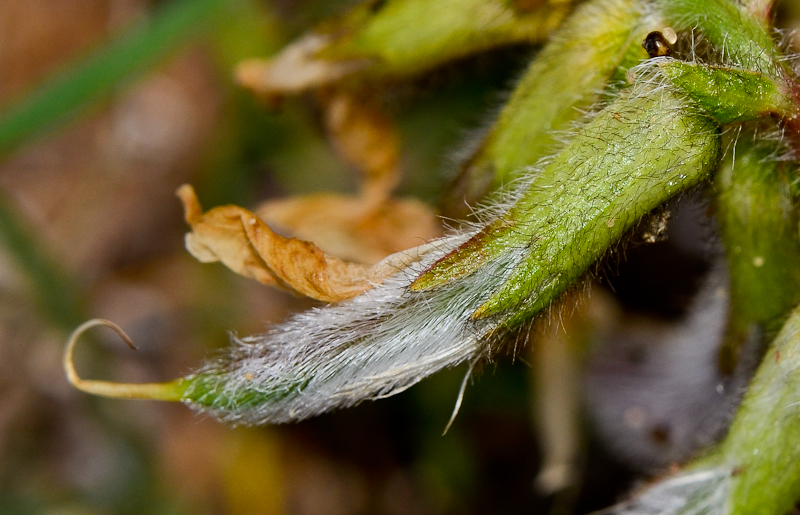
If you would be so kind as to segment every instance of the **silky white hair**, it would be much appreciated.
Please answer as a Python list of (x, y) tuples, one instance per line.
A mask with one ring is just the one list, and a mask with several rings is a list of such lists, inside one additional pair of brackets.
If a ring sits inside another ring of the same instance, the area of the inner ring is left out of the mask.
[[(214, 377), (214, 393), (187, 401), (190, 406), (226, 422), (252, 424), (277, 423), (301, 420), (333, 409), (399, 393), (438, 370), (489, 356), (493, 350), (488, 338), (498, 327), (498, 322), (490, 320), (471, 321), (470, 317), (524, 253), (513, 251), (482, 267), (465, 279), (452, 281), (433, 290), (417, 292), (409, 288), (413, 280), (439, 259), (455, 249), (473, 234), (469, 232), (441, 239), (423, 259), (399, 271), (381, 284), (350, 300), (300, 313), (263, 334), (240, 339), (233, 337), (235, 347), (230, 355), (210, 362), (193, 377)], [(245, 395), (262, 395), (275, 401), (247, 403), (238, 400)]]

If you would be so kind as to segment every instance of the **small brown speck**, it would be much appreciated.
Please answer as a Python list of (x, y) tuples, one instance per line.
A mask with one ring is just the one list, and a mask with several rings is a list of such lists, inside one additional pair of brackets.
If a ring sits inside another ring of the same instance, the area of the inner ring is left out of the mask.
[(651, 430), (650, 434), (654, 443), (661, 445), (665, 445), (669, 444), (670, 436), (670, 429), (668, 425), (664, 424), (660, 424), (655, 426)]

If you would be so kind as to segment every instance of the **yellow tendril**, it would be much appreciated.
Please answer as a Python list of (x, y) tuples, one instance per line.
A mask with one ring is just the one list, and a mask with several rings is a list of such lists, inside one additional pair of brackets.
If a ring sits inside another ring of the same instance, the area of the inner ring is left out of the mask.
[(142, 399), (173, 401), (180, 401), (183, 394), (183, 381), (179, 380), (163, 383), (119, 383), (106, 381), (82, 379), (75, 369), (73, 359), (73, 352), (78, 339), (89, 329), (98, 326), (108, 327), (115, 331), (120, 337), (131, 349), (137, 350), (129, 336), (116, 324), (106, 319), (92, 319), (82, 324), (74, 330), (70, 337), (64, 354), (63, 365), (69, 382), (76, 388), (86, 393), (113, 398)]

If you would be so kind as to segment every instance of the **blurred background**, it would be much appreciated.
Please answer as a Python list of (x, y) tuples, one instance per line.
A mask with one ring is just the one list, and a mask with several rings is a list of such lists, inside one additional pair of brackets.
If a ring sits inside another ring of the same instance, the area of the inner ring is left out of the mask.
[[(581, 476), (561, 493), (548, 492), (535, 480), (544, 459), (537, 438), (533, 392), (536, 387), (526, 349), (483, 369), (467, 390), (460, 416), (443, 437), (466, 368), (445, 371), (398, 396), (290, 426), (234, 429), (195, 415), (179, 404), (97, 399), (70, 388), (61, 369), (61, 355), (68, 332), (87, 318), (102, 317), (118, 322), (141, 348), (133, 354), (109, 331), (96, 330), (78, 350), (76, 363), (83, 376), (137, 382), (165, 381), (187, 373), (214, 349), (227, 345), (228, 329), (247, 336), (316, 303), (259, 285), (220, 266), (197, 263), (183, 248), (184, 216), (174, 192), (181, 183), (192, 183), (206, 208), (228, 203), (251, 207), (264, 200), (319, 191), (356, 192), (359, 176), (330, 149), (313, 98), (288, 98), (278, 106), (262, 102), (233, 82), (232, 69), (243, 58), (271, 55), (309, 27), (355, 3), (348, 0), (206, 0), (161, 2), (140, 0), (9, 0), (0, 2), (0, 274), (0, 514), (391, 514), (580, 513), (610, 505), (638, 476), (606, 451), (590, 429), (582, 427)], [(386, 105), (401, 131), (403, 178), (399, 193), (436, 205), (454, 167), (452, 156), (489, 118), (536, 49), (515, 46), (459, 61), (415, 80), (387, 86)], [(689, 255), (685, 291), (673, 292), (685, 306), (707, 264)], [(789, 11), (781, 14), (787, 27), (797, 18)]]

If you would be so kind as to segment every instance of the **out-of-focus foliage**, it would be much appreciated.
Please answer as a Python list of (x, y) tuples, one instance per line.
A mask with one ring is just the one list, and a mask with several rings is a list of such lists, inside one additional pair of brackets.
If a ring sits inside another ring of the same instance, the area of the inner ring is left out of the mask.
[[(150, 404), (123, 406), (88, 399), (69, 389), (58, 366), (65, 332), (83, 317), (101, 316), (119, 321), (141, 348), (135, 356), (119, 351), (113, 335), (101, 333), (75, 357), (84, 372), (95, 377), (155, 381), (178, 376), (224, 339), (228, 327), (252, 333), (309, 304), (279, 292), (270, 292), (219, 269), (198, 266), (182, 247), (184, 228), (176, 187), (192, 181), (205, 204), (246, 204), (287, 195), (333, 191), (352, 196), (358, 181), (320, 133), (314, 106), (303, 99), (289, 100), (272, 112), (232, 82), (232, 69), (243, 58), (268, 55), (311, 25), (348, 7), (345, 3), (314, 2), (270, 4), (252, 2), (116, 3), (62, 0), (56, 2), (8, 2), (0, 5), (3, 79), (0, 90), (9, 142), (1, 168), (5, 208), (0, 282), (2, 310), (0, 364), (0, 513), (359, 513), (462, 512), (537, 502), (525, 478), (536, 472), (535, 454), (527, 420), (524, 369), (514, 368), (485, 383), (479, 396), (467, 399), (461, 417), (476, 420), (474, 428), (453, 427), (445, 441), (440, 436), (458, 389), (461, 373), (446, 374), (401, 398), (307, 424), (277, 429), (231, 430), (178, 409)], [(460, 142), (465, 127), (478, 123), (531, 51), (517, 47), (427, 75), (393, 90), (389, 113), (397, 121), (403, 142), (401, 191), (435, 203), (448, 163), (446, 154)], [(505, 437), (492, 443), (485, 438), (499, 408), (506, 421)], [(490, 502), (488, 492), (505, 492), (503, 502)], [(505, 462), (510, 475), (504, 479), (494, 473)], [(71, 66), (87, 55), (99, 55), (80, 67)]]
[[(709, 261), (698, 248), (696, 229), (668, 223), (669, 210), (643, 222), (645, 241), (657, 241), (666, 230), (676, 241), (630, 247), (615, 284), (617, 301), (599, 292), (566, 326), (583, 328), (566, 337), (550, 327), (538, 354), (516, 349), (517, 367), (503, 359), (482, 375), (480, 388), (469, 388), (457, 423), (441, 438), (465, 370), (445, 371), (399, 396), (293, 426), (233, 430), (196, 417), (177, 406), (117, 403), (87, 398), (69, 388), (60, 371), (60, 349), (67, 329), (86, 316), (117, 320), (142, 347), (137, 357), (126, 354), (111, 335), (101, 333), (75, 357), (86, 375), (149, 383), (183, 375), (232, 328), (248, 335), (315, 303), (261, 288), (216, 266), (198, 266), (182, 249), (184, 227), (175, 188), (190, 181), (205, 205), (241, 204), (276, 226), (317, 242), (322, 217), (331, 249), (351, 249), (364, 233), (394, 232), (403, 216), (415, 216), (429, 229), (430, 208), (389, 197), (392, 189), (435, 203), (454, 166), (447, 159), (465, 138), (465, 128), (477, 128), (536, 50), (528, 44), (542, 40), (571, 8), (570, 2), (505, 0), (491, 4), (502, 15), (527, 16), (532, 22), (486, 46), (461, 45), (458, 52), (441, 54), (436, 46), (392, 36), (400, 47), (420, 50), (395, 60), (370, 54), (370, 44), (398, 27), (359, 25), (377, 11), (402, 12), (403, 1), (369, 2), (347, 12), (353, 2), (216, 0), (164, 2), (79, 0), (0, 2), (0, 105), (9, 106), (0, 113), (0, 238), (0, 514), (55, 513), (300, 513), (581, 513), (611, 504), (627, 488), (631, 473), (592, 438), (580, 449), (576, 391), (563, 391), (567, 413), (556, 413), (562, 379), (584, 365), (593, 343), (613, 339), (623, 348), (618, 377), (642, 376), (642, 363), (655, 356), (679, 368), (687, 363), (666, 351), (678, 315), (683, 314)], [(288, 43), (332, 15), (343, 12), (348, 31), (324, 52), (360, 65), (342, 89), (280, 100), (255, 98), (234, 84), (231, 71), (244, 59), (274, 55)], [(687, 93), (726, 124), (770, 113), (785, 115), (785, 92), (775, 85), (785, 67), (766, 51), (753, 64), (760, 73), (727, 68), (672, 69)], [(566, 128), (595, 98), (572, 97), (570, 77), (550, 77), (552, 117), (537, 143), (507, 162), (503, 161), (525, 136), (526, 118), (507, 107), (499, 117), (510, 130), (502, 137), (491, 134), (461, 177), (484, 180), (463, 190), (479, 195), (558, 143), (547, 130)], [(609, 41), (600, 23), (577, 39), (578, 50), (591, 49), (608, 67), (598, 67), (596, 95), (607, 79), (622, 83), (625, 70), (644, 55), (627, 31), (651, 30), (636, 19)], [(795, 299), (772, 297), (749, 282), (732, 295), (743, 325), (730, 329), (750, 337), (750, 320), (779, 329), (774, 316)], [(636, 405), (624, 408), (623, 423), (670, 457), (672, 438), (684, 427), (678, 414), (666, 425)], [(722, 40), (738, 60), (763, 44), (759, 24), (743, 24), (748, 37), (728, 41), (723, 33), (742, 26), (707, 24), (707, 18), (680, 21), (688, 28), (699, 24), (713, 45)], [(392, 124), (380, 141), (390, 141), (376, 165), (348, 138), (365, 124), (373, 133), (386, 119)], [(751, 111), (724, 111), (728, 98), (713, 95), (720, 82), (739, 80), (738, 99), (757, 92), (759, 101)], [(722, 216), (770, 217), (736, 203), (738, 183), (722, 173), (716, 180), (728, 193)], [(375, 239), (353, 253), (371, 265), (382, 254), (408, 246), (390, 237)], [(637, 348), (614, 326), (624, 313), (647, 329), (649, 347)], [(762, 234), (722, 233), (726, 241), (757, 240), (740, 258), (728, 256), (732, 268), (754, 262)], [(454, 13), (456, 36), (467, 42), (476, 22), (466, 11)], [(757, 183), (773, 196), (795, 194), (796, 184), (782, 175), (781, 183)], [(752, 293), (777, 305), (760, 313), (736, 305)], [(532, 67), (520, 84), (540, 89), (548, 70)], [(529, 390), (537, 392), (537, 427), (548, 449), (537, 448)], [(374, 63), (380, 89), (363, 88), (361, 73)], [(342, 98), (363, 100), (373, 111), (342, 110)], [(654, 154), (669, 148), (671, 129), (659, 125), (666, 140), (652, 140)], [(791, 27), (799, 19), (787, 2), (778, 26)], [(640, 262), (658, 265), (663, 273), (635, 272)], [(429, 33), (447, 41), (431, 11)], [(355, 215), (334, 219), (324, 212), (344, 207)], [(770, 264), (746, 270), (756, 278), (773, 270)], [(653, 305), (674, 318), (670, 321), (651, 318)], [(599, 120), (632, 121), (609, 110)], [(411, 12), (424, 12), (425, 2), (406, 2)], [(756, 14), (764, 2), (749, 2)]]

